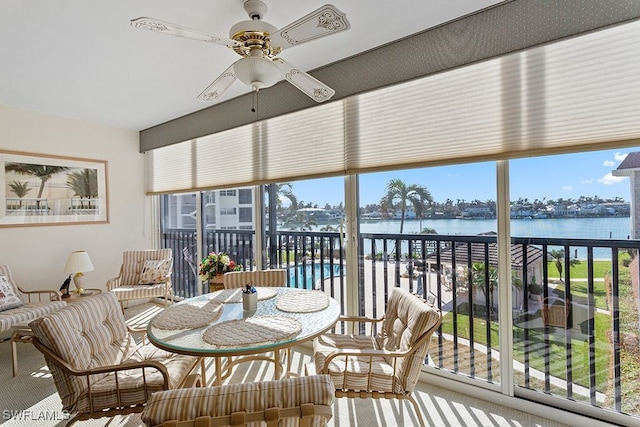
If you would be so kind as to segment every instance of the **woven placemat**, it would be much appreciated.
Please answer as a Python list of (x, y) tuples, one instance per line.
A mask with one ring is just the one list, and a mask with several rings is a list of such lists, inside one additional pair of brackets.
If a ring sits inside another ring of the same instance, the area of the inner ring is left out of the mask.
[(329, 304), (329, 298), (323, 291), (315, 290), (294, 290), (281, 295), (276, 304), (276, 308), (281, 311), (288, 312), (297, 312), (299, 313), (319, 311), (325, 309)]
[[(224, 290), (215, 292), (212, 299), (224, 303), (242, 303), (242, 288), (236, 288), (234, 289), (224, 289)], [(257, 292), (258, 296), (258, 300), (260, 301), (272, 298), (277, 294), (277, 290), (273, 288), (263, 287), (256, 287)]]
[(302, 329), (302, 324), (297, 320), (289, 317), (271, 316), (259, 316), (240, 320), (232, 320), (213, 325), (206, 330), (203, 335), (203, 340), (208, 343), (220, 347), (234, 347), (276, 342), (290, 338), (298, 334)]
[(223, 306), (221, 302), (212, 300), (210, 301), (204, 301), (200, 304), (190, 303), (179, 304), (165, 309), (154, 318), (151, 325), (159, 329), (168, 330), (191, 329), (202, 327), (207, 325), (218, 319), (222, 313)]

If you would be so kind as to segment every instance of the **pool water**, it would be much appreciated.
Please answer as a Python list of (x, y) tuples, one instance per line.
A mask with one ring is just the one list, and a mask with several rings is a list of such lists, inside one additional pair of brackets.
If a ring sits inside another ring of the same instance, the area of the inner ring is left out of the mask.
[(317, 284), (318, 281), (343, 274), (343, 266), (339, 264), (325, 264), (323, 265), (319, 264), (307, 264), (288, 268), (289, 278), (288, 285), (292, 287), (310, 289), (315, 289), (314, 280)]

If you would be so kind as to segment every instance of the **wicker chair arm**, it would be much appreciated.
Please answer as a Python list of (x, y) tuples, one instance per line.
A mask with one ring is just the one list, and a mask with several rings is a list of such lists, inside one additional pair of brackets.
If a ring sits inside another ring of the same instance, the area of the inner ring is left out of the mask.
[(368, 324), (372, 325), (371, 328), (376, 328), (378, 324), (384, 320), (384, 317), (380, 318), (371, 318), (363, 316), (341, 316), (333, 327), (334, 332), (340, 323), (346, 324), (350, 324), (350, 334), (356, 334), (356, 326), (360, 324)]
[(32, 342), (37, 349), (43, 353), (45, 357), (60, 367), (66, 374), (76, 376), (85, 376), (106, 373), (111, 373), (139, 368), (153, 368), (159, 371), (163, 377), (165, 389), (168, 389), (169, 379), (169, 375), (166, 366), (159, 362), (155, 361), (132, 362), (128, 362), (116, 365), (110, 365), (93, 368), (86, 370), (78, 370), (69, 365), (67, 362), (54, 353), (46, 346), (35, 337), (32, 337)]
[(119, 287), (120, 285), (121, 277), (119, 276), (107, 280), (106, 282), (106, 286), (107, 290), (111, 290)]
[(133, 327), (129, 325), (127, 325), (127, 328), (130, 333), (145, 333), (147, 332), (147, 328), (146, 327), (138, 328)]
[(371, 318), (363, 316), (340, 316), (340, 317), (337, 322), (360, 322), (364, 323), (367, 322), (371, 323), (380, 322), (384, 320), (384, 317), (378, 318)]
[(37, 290), (29, 291), (25, 290), (18, 286), (19, 292), (27, 296), (28, 301), (31, 302), (32, 300), (32, 296), (38, 296), (38, 301), (42, 301), (42, 295), (48, 295), (50, 301), (60, 300), (62, 295), (60, 291), (47, 289), (48, 290)]
[(343, 356), (364, 357), (370, 357), (397, 358), (406, 357), (413, 353), (417, 349), (414, 347), (405, 351), (370, 350), (352, 349), (338, 349), (328, 354), (325, 361), (323, 371), (319, 374), (329, 374), (328, 368), (330, 363), (334, 358)]

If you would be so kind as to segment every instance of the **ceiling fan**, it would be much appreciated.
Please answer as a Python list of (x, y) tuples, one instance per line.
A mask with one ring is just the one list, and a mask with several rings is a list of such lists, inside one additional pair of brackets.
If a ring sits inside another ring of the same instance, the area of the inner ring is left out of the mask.
[(173, 24), (146, 17), (141, 17), (130, 21), (132, 26), (139, 29), (154, 31), (225, 46), (232, 49), (242, 57), (231, 65), (196, 98), (208, 102), (217, 102), (234, 81), (238, 79), (256, 90), (272, 86), (283, 78), (317, 102), (323, 102), (331, 98), (336, 93), (333, 89), (278, 56), (284, 49), (350, 29), (350, 24), (344, 14), (331, 4), (327, 4), (280, 29), (262, 20), (267, 10), (267, 6), (262, 0), (244, 0), (244, 8), (251, 20), (241, 21), (232, 26), (229, 32), (229, 38), (219, 37)]

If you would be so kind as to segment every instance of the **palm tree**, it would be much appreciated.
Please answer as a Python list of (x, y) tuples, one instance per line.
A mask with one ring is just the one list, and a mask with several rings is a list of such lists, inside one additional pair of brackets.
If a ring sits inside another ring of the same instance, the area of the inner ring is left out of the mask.
[(334, 232), (339, 231), (338, 227), (330, 224), (327, 224), (320, 228), (319, 231), (330, 232)]
[[(37, 199), (41, 198), (46, 184), (50, 180), (52, 176), (70, 169), (68, 167), (32, 164), (20, 163), (5, 163), (5, 171), (18, 173), (18, 174), (35, 176), (41, 180), (40, 186), (37, 195)], [(38, 200), (36, 202), (38, 209), (40, 201)]]
[(485, 294), (485, 297), (489, 297), (489, 306), (491, 309), (493, 305), (492, 298), (493, 293), (498, 284), (498, 274), (496, 269), (492, 266), (488, 266), (488, 279), (486, 279), (487, 270), (484, 262), (474, 262), (472, 265), (472, 276), (473, 286)]
[(75, 195), (81, 198), (97, 198), (98, 194), (98, 190), (97, 169), (84, 169), (79, 171), (68, 174), (66, 182), (67, 186), (73, 191)]
[[(485, 276), (487, 272), (484, 262), (474, 262), (472, 265), (472, 276), (473, 286), (485, 294), (485, 298), (488, 292), (490, 307), (493, 308), (493, 294), (499, 283), (498, 278), (498, 273), (496, 268), (490, 265), (488, 269), (488, 280), (485, 280)], [(523, 287), (522, 280), (515, 271), (511, 271), (511, 286), (520, 291)]]
[(19, 207), (22, 208), (22, 201), (21, 199), (28, 194), (31, 190), (32, 189), (28, 187), (28, 182), (23, 182), (15, 181), (15, 180), (8, 184), (11, 189), (12, 192), (20, 199), (19, 203)]
[(289, 200), (290, 206), (294, 209), (298, 205), (297, 198), (293, 192), (292, 185), (289, 183), (282, 183), (278, 184), (275, 184), (276, 188), (276, 196), (277, 194), (276, 203), (277, 210), (281, 210), (283, 207), (283, 199)]
[(313, 230), (313, 227), (318, 225), (317, 220), (314, 215), (306, 215), (305, 212), (299, 211), (288, 217), (284, 224), (284, 227), (294, 231), (309, 231)]
[(387, 185), (386, 190), (386, 194), (381, 200), (380, 204), (389, 210), (399, 210), (401, 215), (400, 233), (403, 233), (404, 220), (408, 204), (412, 205), (417, 216), (424, 213), (426, 204), (430, 205), (433, 201), (431, 194), (426, 188), (415, 184), (407, 185), (400, 179), (392, 179)]
[[(549, 250), (549, 254), (553, 259), (554, 264), (559, 274), (559, 279), (562, 283), (562, 278), (564, 263), (565, 254), (564, 249), (560, 249), (556, 250)], [(580, 264), (580, 260), (574, 258), (569, 260), (569, 268)]]

